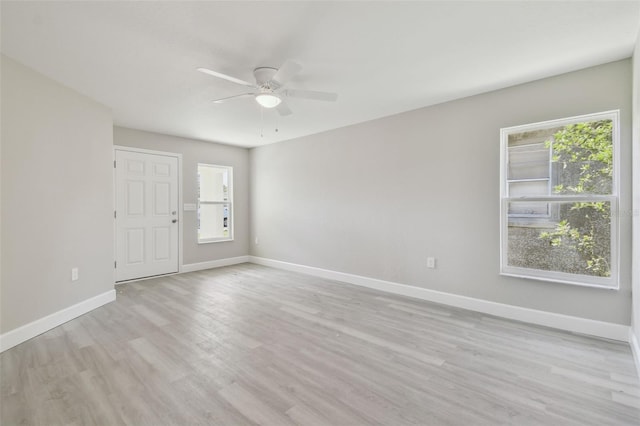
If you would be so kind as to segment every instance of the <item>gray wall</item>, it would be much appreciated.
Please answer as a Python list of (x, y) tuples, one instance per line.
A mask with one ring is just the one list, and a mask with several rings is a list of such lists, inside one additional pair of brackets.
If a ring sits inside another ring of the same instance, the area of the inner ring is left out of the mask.
[(182, 138), (119, 127), (115, 127), (113, 144), (117, 145), (170, 152), (183, 154), (182, 173), (183, 182), (182, 187), (184, 203), (197, 203), (197, 166), (199, 162), (233, 167), (234, 179), (234, 241), (203, 244), (197, 244), (197, 232), (196, 211), (181, 212), (183, 223), (183, 263), (188, 264), (215, 260), (239, 256), (244, 256), (248, 255), (249, 221), (249, 153), (247, 149), (225, 145)]
[(633, 164), (633, 246), (632, 250), (633, 260), (633, 288), (632, 292), (633, 300), (633, 319), (632, 324), (633, 330), (638, 341), (640, 344), (640, 33), (635, 46), (633, 58)]
[[(499, 276), (499, 128), (613, 109), (621, 109), (622, 211), (631, 208), (631, 61), (625, 60), (332, 131), (251, 150), (251, 230), (251, 255), (387, 280), (507, 304), (628, 325), (631, 313), (631, 222), (628, 216), (621, 219), (621, 289), (617, 291), (588, 288)], [(437, 257), (437, 270), (426, 269), (426, 256)]]
[[(1, 238), (2, 251), (0, 332), (4, 333), (92, 297), (113, 289), (112, 148), (112, 116), (107, 108), (19, 64), (3, 55), (1, 59), (1, 152), (1, 206), (2, 211)], [(71, 282), (71, 267), (79, 267), (79, 281)]]

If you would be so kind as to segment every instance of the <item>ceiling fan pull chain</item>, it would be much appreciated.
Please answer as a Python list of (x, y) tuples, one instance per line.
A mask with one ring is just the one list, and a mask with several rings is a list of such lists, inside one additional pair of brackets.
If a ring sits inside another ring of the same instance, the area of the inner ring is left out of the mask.
[(264, 109), (261, 107), (259, 107), (260, 111), (261, 119), (260, 133), (260, 137), (263, 138), (264, 120)]

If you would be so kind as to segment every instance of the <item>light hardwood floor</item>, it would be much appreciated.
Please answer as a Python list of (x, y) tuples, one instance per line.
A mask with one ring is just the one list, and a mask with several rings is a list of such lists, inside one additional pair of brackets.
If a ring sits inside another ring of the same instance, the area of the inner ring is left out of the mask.
[(247, 264), (118, 285), (116, 301), (0, 354), (2, 425), (263, 425), (640, 425), (640, 387), (628, 345), (514, 322), (290, 272)]

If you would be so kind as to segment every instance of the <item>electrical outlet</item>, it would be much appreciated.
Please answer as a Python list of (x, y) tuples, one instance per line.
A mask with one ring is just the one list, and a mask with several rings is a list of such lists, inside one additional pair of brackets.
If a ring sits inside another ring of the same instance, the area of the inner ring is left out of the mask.
[(435, 265), (436, 259), (433, 257), (428, 257), (427, 260), (427, 268), (431, 269), (435, 269), (436, 266)]
[(73, 281), (77, 281), (79, 278), (79, 271), (77, 267), (71, 269), (71, 280)]

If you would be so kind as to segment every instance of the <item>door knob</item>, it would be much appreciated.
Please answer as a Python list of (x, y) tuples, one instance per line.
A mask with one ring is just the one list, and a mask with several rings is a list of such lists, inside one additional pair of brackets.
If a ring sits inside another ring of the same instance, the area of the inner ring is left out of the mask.
[(177, 221), (177, 219), (173, 219), (172, 222), (172, 223), (176, 223)]

